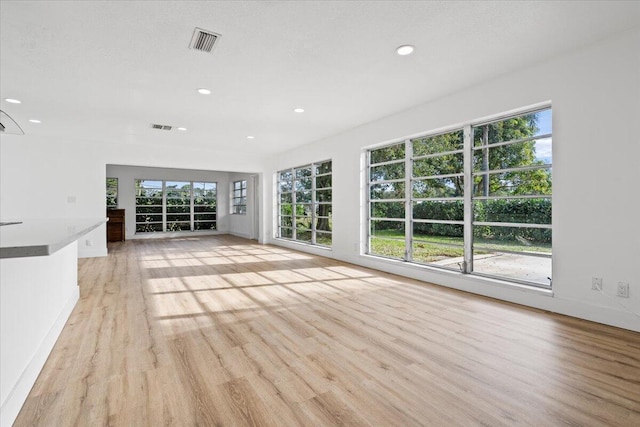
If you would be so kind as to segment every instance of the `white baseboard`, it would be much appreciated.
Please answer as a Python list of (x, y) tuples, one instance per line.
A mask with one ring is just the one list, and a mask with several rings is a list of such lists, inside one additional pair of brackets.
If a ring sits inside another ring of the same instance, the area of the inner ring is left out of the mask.
[(79, 298), (79, 287), (64, 306), (61, 312), (42, 342), (35, 354), (22, 373), (0, 409), (0, 426), (11, 426), (15, 420), (44, 365)]
[(228, 234), (239, 237), (251, 240), (251, 237), (249, 233), (245, 233), (241, 232), (230, 231)]

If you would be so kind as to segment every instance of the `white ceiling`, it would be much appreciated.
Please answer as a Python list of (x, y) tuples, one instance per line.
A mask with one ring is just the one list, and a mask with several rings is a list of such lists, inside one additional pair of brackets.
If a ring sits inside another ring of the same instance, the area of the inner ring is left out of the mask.
[[(551, 2), (533, 1), (508, 2), (392, 1), (206, 2), (132, 1), (0, 1), (0, 98), (20, 98), (20, 106), (2, 102), (2, 108), (29, 134), (51, 135), (53, 141), (76, 137), (94, 143), (122, 142), (165, 146), (221, 149), (270, 154), (318, 140), (481, 82), (513, 70), (520, 69), (622, 31), (640, 25), (640, 2), (588, 1)], [(223, 35), (212, 55), (188, 49), (195, 26)], [(187, 132), (151, 130), (151, 123), (188, 127)], [(415, 54), (400, 58), (394, 49), (401, 44), (415, 44)], [(213, 92), (205, 97), (195, 91), (204, 86)], [(300, 106), (307, 110), (301, 115), (291, 111)], [(43, 121), (38, 125), (27, 122), (30, 117)]]

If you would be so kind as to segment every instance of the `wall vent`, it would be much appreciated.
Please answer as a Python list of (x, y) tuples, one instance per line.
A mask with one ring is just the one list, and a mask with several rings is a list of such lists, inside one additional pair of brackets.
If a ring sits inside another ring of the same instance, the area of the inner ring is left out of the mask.
[(170, 131), (172, 128), (172, 126), (156, 124), (151, 124), (151, 127), (154, 129)]
[(221, 36), (221, 35), (213, 32), (201, 29), (196, 27), (193, 34), (189, 47), (189, 48), (209, 53), (211, 53), (216, 45)]

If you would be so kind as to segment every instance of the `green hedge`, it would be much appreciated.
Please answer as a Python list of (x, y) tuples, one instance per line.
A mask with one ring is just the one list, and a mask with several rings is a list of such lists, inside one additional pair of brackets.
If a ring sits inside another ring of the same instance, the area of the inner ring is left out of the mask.
[[(552, 210), (551, 199), (510, 199), (475, 201), (474, 206), (474, 221), (493, 222), (506, 222), (528, 224), (551, 224), (551, 216)], [(523, 240), (541, 243), (551, 243), (551, 229), (507, 227), (477, 226), (474, 230), (474, 236), (485, 239), (508, 240)], [(464, 216), (464, 206), (463, 201), (427, 201), (415, 204), (413, 211), (414, 218), (445, 220), (462, 220)], [(447, 224), (415, 223), (413, 232), (417, 235), (423, 234), (452, 237), (463, 237), (463, 225)], [(381, 212), (377, 208), (375, 215), (391, 217), (397, 216), (398, 212)], [(394, 226), (391, 222), (388, 226)]]

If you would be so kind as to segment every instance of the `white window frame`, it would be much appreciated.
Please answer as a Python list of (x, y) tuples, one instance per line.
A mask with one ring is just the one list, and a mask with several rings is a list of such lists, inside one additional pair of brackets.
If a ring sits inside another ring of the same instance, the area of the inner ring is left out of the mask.
[[(332, 181), (332, 160), (329, 159), (308, 164), (285, 169), (278, 171), (276, 175), (277, 190), (276, 192), (277, 220), (275, 237), (280, 239), (296, 241), (297, 243), (325, 247), (331, 246), (321, 243), (319, 237), (325, 235), (330, 237), (333, 242), (333, 230), (317, 230), (317, 220), (320, 218), (328, 220), (332, 219), (332, 215), (328, 216), (319, 216), (316, 212), (316, 207), (323, 205), (327, 205), (332, 207), (332, 186), (317, 188), (317, 178), (327, 177), (330, 176)], [(297, 223), (296, 205), (310, 205), (310, 212), (311, 236), (310, 240), (299, 240), (296, 223)], [(291, 194), (291, 215), (282, 215), (282, 195)], [(308, 178), (311, 182), (311, 188), (303, 190), (296, 190), (296, 182)], [(297, 204), (297, 193), (310, 192), (310, 201)], [(318, 195), (318, 191), (331, 191), (331, 201), (319, 201)], [(326, 163), (330, 163), (330, 172), (318, 173), (318, 167)], [(310, 169), (310, 175), (302, 177), (296, 177), (296, 171)], [(290, 183), (290, 191), (283, 191), (282, 183)], [(291, 226), (283, 225), (282, 218), (290, 218)], [(291, 180), (281, 180), (281, 176), (286, 173), (290, 174)], [(291, 237), (282, 235), (285, 229), (290, 231)]]
[[(474, 172), (473, 161), (475, 151), (486, 147), (474, 147), (473, 136), (474, 128), (509, 119), (553, 109), (550, 102), (533, 107), (495, 116), (489, 120), (475, 121), (445, 130), (411, 137), (381, 146), (377, 146), (366, 150), (366, 190), (367, 228), (366, 255), (385, 258), (372, 252), (371, 240), (372, 236), (372, 203), (381, 202), (371, 200), (372, 185), (388, 182), (404, 182), (405, 188), (404, 198), (392, 199), (382, 199), (383, 202), (405, 202), (405, 218), (374, 218), (373, 220), (387, 220), (404, 222), (405, 238), (405, 254), (400, 260), (410, 263), (415, 263), (412, 256), (413, 242), (413, 225), (416, 221), (413, 217), (413, 203), (417, 198), (413, 198), (413, 180), (425, 177), (413, 177), (413, 161), (417, 159), (413, 155), (412, 140), (423, 137), (431, 137), (462, 130), (464, 139), (463, 148), (449, 153), (464, 152), (463, 168), (464, 188), (462, 199), (464, 203), (464, 221), (433, 221), (440, 223), (463, 224), (464, 260), (459, 266), (459, 271), (465, 274), (472, 274), (542, 288), (551, 288), (551, 277), (548, 285), (538, 282), (528, 281), (506, 276), (489, 274), (474, 271), (473, 264), (474, 234), (474, 226), (498, 226), (520, 228), (538, 228), (552, 230), (552, 224), (489, 222), (474, 221), (474, 201), (483, 199), (534, 198), (552, 199), (552, 194), (539, 195), (478, 197), (473, 195), (473, 178), (486, 173), (486, 171)], [(371, 167), (405, 162), (405, 173), (402, 179), (371, 181)], [(388, 160), (371, 164), (371, 153), (376, 150), (403, 144), (405, 150), (404, 159)], [(490, 148), (537, 139), (552, 138), (552, 132), (518, 140), (500, 142), (496, 144), (490, 144)], [(552, 169), (552, 164), (528, 166), (520, 168), (508, 168), (506, 172), (535, 169)], [(552, 259), (552, 251), (548, 254), (521, 254), (525, 256), (534, 256)], [(427, 263), (430, 267), (441, 268), (445, 267)], [(504, 170), (489, 170), (487, 174), (499, 172)], [(418, 222), (433, 222), (430, 220), (418, 220)], [(422, 158), (429, 156), (418, 156)]]
[[(240, 180), (232, 182), (231, 193), (231, 214), (238, 215), (247, 215), (247, 179), (244, 180)], [(236, 188), (238, 184), (239, 184), (239, 188)], [(239, 195), (236, 193), (239, 192)]]
[[(218, 211), (217, 182), (206, 181), (202, 180), (192, 181), (168, 180), (162, 179), (140, 178), (134, 181), (154, 181), (161, 182), (161, 205), (147, 205), (151, 207), (161, 207), (162, 225), (162, 230), (154, 231), (138, 231), (138, 226), (147, 223), (138, 221), (138, 215), (144, 215), (144, 213), (138, 213), (138, 207), (143, 205), (137, 205), (138, 195), (135, 196), (135, 231), (136, 234), (171, 232), (175, 232), (167, 229), (168, 222), (166, 217), (173, 214), (167, 212), (167, 182), (175, 182), (188, 183), (190, 188), (189, 191), (189, 230), (180, 230), (177, 232), (187, 232), (216, 231), (218, 219), (217, 216)], [(195, 208), (204, 205), (195, 205), (194, 184), (209, 184), (214, 186), (215, 190), (215, 211), (211, 212), (203, 212), (207, 214), (215, 214), (216, 220), (196, 220), (195, 217), (199, 212), (195, 212)], [(206, 223), (215, 225), (213, 229), (196, 229), (196, 223)], [(160, 221), (154, 221), (153, 224), (160, 224)], [(160, 213), (153, 213), (153, 215), (160, 215)]]

